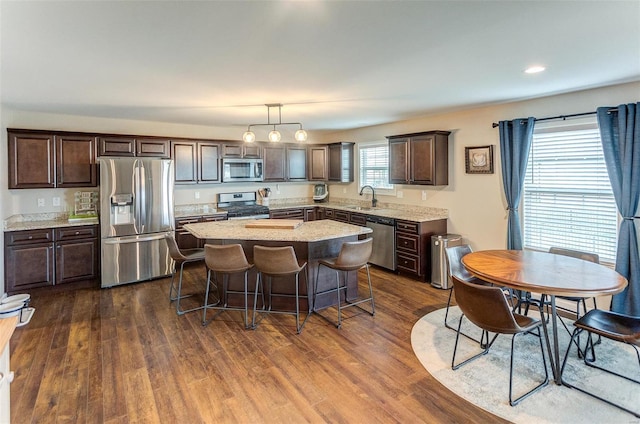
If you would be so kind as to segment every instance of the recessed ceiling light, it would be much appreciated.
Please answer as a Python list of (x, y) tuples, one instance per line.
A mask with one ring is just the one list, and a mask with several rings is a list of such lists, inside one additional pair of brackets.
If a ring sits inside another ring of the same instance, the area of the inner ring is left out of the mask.
[(528, 74), (532, 74), (541, 72), (545, 70), (546, 68), (543, 66), (532, 66), (528, 68), (524, 71), (524, 72)]

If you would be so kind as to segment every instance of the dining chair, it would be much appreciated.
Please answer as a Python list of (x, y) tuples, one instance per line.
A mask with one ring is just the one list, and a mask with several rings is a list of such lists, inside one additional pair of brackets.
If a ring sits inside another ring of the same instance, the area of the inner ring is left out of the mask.
[[(178, 246), (174, 236), (171, 232), (165, 235), (165, 240), (167, 244), (170, 256), (173, 260), (173, 264), (170, 284), (169, 297), (170, 302), (176, 301), (176, 313), (180, 315), (201, 309), (203, 306), (185, 310), (180, 309), (180, 300), (184, 298), (192, 296), (194, 294), (182, 295), (182, 289), (184, 265), (190, 263), (203, 262), (205, 258), (204, 248), (184, 249), (181, 250)], [(179, 268), (179, 281), (176, 289), (174, 281), (178, 266)], [(174, 291), (176, 292), (175, 298)]]
[[(546, 333), (541, 331), (542, 320), (514, 313), (500, 287), (479, 285), (467, 282), (454, 275), (452, 277), (457, 303), (463, 314), (459, 320), (452, 360), (452, 369), (457, 370), (462, 366), (488, 353), (499, 334), (512, 334), (510, 360), (509, 387), (509, 404), (514, 406), (524, 399), (548, 384), (549, 380), (542, 339)], [(515, 339), (517, 335), (530, 333), (538, 337), (545, 377), (543, 381), (527, 392), (513, 400), (513, 375)], [(496, 333), (492, 339), (484, 346), (482, 351), (456, 365), (455, 360), (461, 332), (462, 321), (465, 317), (475, 325), (488, 332)]]
[[(299, 264), (293, 246), (271, 247), (255, 245), (253, 251), (253, 258), (254, 264), (258, 272), (255, 289), (252, 324), (253, 329), (257, 328), (256, 317), (258, 313), (265, 314), (292, 314), (296, 316), (296, 326), (297, 334), (300, 334), (305, 324), (311, 313), (311, 306), (308, 294), (300, 294), (300, 273), (304, 271), (305, 281), (308, 287), (307, 263)], [(284, 280), (289, 279), (294, 276), (294, 288), (295, 294), (286, 294), (278, 293), (277, 297), (295, 297), (295, 311), (277, 310), (272, 310), (272, 303), (273, 297), (272, 290), (274, 280)], [(260, 311), (257, 310), (257, 301), (259, 289), (265, 294), (265, 283), (268, 283), (268, 293)], [(300, 320), (300, 298), (306, 298), (308, 305), (306, 316), (301, 324)]]
[[(207, 268), (207, 285), (205, 297), (202, 324), (204, 327), (219, 314), (224, 311), (239, 310), (244, 312), (244, 321), (245, 329), (249, 328), (248, 299), (248, 272), (255, 265), (249, 264), (241, 244), (219, 245), (205, 244), (205, 261)], [(229, 279), (232, 274), (243, 274), (244, 291), (232, 290), (229, 289)], [(218, 279), (220, 275), (222, 278), (222, 288), (215, 303), (209, 304), (209, 300), (210, 288), (212, 284), (217, 289), (220, 287)], [(242, 307), (233, 306), (229, 306), (229, 294), (240, 294), (244, 295), (244, 302)], [(218, 311), (208, 322), (206, 317), (208, 309), (213, 309)]]
[(585, 330), (588, 334), (583, 360), (585, 365), (592, 367), (617, 376), (640, 385), (640, 380), (619, 373), (596, 364), (596, 357), (593, 339), (593, 334), (631, 346), (635, 351), (639, 366), (640, 367), (640, 326), (640, 317), (636, 317), (605, 310), (592, 309), (577, 320), (574, 324), (574, 330), (563, 361), (561, 372), (561, 383), (634, 415), (640, 418), (640, 411), (634, 411), (621, 405), (587, 390), (583, 387), (579, 387), (566, 381), (563, 377), (568, 355), (576, 337)]
[(450, 277), (455, 276), (459, 279), (471, 283), (485, 285), (491, 285), (491, 284), (471, 275), (463, 265), (461, 259), (472, 251), (471, 245), (466, 244), (445, 248), (445, 252), (449, 273), (448, 277), (450, 282), (448, 286), (449, 294), (446, 309), (444, 321), (445, 326), (450, 329), (456, 331), (456, 328), (449, 325), (447, 321), (453, 293), (453, 283)]
[[(588, 311), (586, 302), (587, 298), (581, 297), (556, 296), (556, 299), (561, 299), (567, 303), (572, 303), (574, 307), (573, 309), (560, 305), (556, 305), (556, 309), (572, 314), (575, 318), (574, 321), (580, 318), (585, 313)], [(557, 247), (550, 247), (549, 253), (581, 259), (595, 263), (599, 263), (599, 254), (585, 252)], [(572, 331), (559, 314), (560, 321), (570, 336)], [(542, 306), (548, 306), (549, 302), (546, 295), (543, 294), (540, 301)], [(592, 299), (594, 309), (597, 309), (597, 304), (596, 299), (594, 296)], [(580, 338), (579, 333), (575, 341), (580, 345)], [(578, 348), (578, 356), (582, 358), (582, 351)], [(596, 343), (600, 343), (600, 336), (599, 336)]]
[[(464, 281), (475, 284), (486, 285), (490, 285), (492, 284), (471, 275), (463, 265), (461, 261), (463, 257), (472, 252), (471, 246), (467, 244), (457, 245), (459, 246), (446, 247), (445, 252), (449, 273), (448, 277), (450, 282), (448, 286), (449, 294), (445, 313), (444, 322), (445, 327), (455, 331), (458, 329), (448, 324), (448, 315), (451, 303), (453, 292), (453, 283), (450, 276), (455, 276)], [(482, 345), (488, 342), (488, 334), (483, 331), (479, 340), (463, 332), (462, 335), (481, 344)]]
[[(314, 305), (312, 310), (316, 310), (315, 304), (317, 296), (336, 292), (337, 323), (335, 323), (336, 327), (340, 330), (342, 322), (342, 309), (353, 306), (356, 306), (366, 312), (373, 316), (375, 315), (375, 304), (368, 262), (372, 252), (373, 242), (373, 238), (365, 238), (367, 239), (349, 242), (343, 242), (337, 258), (319, 260), (316, 272), (316, 277), (314, 281)], [(368, 297), (363, 297), (356, 299), (347, 299), (347, 285), (349, 272), (357, 271), (363, 268), (366, 269), (368, 285)], [(318, 292), (318, 285), (320, 269), (323, 266), (329, 268), (335, 271), (335, 286), (326, 290)], [(371, 307), (370, 311), (360, 306), (361, 304), (370, 301)], [(342, 274), (342, 284), (341, 281), (340, 274)]]

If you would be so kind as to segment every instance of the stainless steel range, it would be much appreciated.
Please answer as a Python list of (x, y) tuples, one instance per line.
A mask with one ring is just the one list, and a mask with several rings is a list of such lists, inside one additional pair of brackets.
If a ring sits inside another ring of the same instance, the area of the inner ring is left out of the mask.
[(269, 208), (266, 206), (257, 204), (257, 192), (237, 192), (235, 193), (219, 193), (218, 196), (217, 209), (221, 211), (226, 211), (228, 219), (264, 219), (269, 218)]

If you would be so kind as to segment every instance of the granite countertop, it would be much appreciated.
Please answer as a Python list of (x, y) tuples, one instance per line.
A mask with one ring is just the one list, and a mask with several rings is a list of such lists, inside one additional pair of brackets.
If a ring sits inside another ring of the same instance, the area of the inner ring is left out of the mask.
[[(282, 199), (275, 200), (271, 199), (269, 206), (270, 211), (294, 208), (301, 208), (322, 207), (384, 217), (416, 222), (425, 222), (443, 219), (448, 219), (448, 209), (408, 205), (402, 205), (387, 203), (379, 203), (376, 208), (370, 208), (370, 202), (352, 201), (346, 199), (338, 201), (318, 203), (306, 198), (300, 198), (296, 199)], [(195, 216), (203, 216), (227, 213), (224, 211), (218, 211), (215, 204), (197, 204), (193, 205), (186, 205), (176, 206), (175, 211), (175, 218), (181, 218)]]
[(273, 203), (269, 206), (270, 210), (286, 209), (300, 207), (322, 207), (364, 214), (417, 222), (424, 222), (444, 219), (448, 219), (448, 210), (440, 208), (414, 206), (410, 205), (380, 204), (372, 209), (369, 202), (365, 203), (353, 201), (349, 203), (337, 202), (314, 203), (313, 201), (307, 202), (302, 201), (297, 203), (288, 202), (280, 204)]
[(47, 229), (61, 227), (69, 227), (91, 225), (99, 225), (99, 219), (87, 219), (78, 221), (68, 222), (68, 213), (44, 213), (42, 214), (35, 214), (13, 215), (4, 221), (4, 231), (19, 231), (28, 230)]
[(206, 216), (211, 215), (222, 214), (226, 215), (226, 211), (220, 211), (216, 208), (216, 204), (188, 204), (186, 205), (176, 205), (174, 209), (174, 217), (177, 219), (186, 217), (197, 216)]
[[(379, 203), (377, 208), (371, 208), (369, 202), (342, 200), (333, 202), (317, 203), (310, 199), (301, 198), (284, 200), (272, 201), (269, 207), (270, 211), (293, 208), (314, 207), (322, 207), (348, 211), (354, 213), (359, 213), (415, 222), (425, 222), (448, 218), (448, 210), (440, 208), (424, 207), (409, 205), (401, 205), (385, 203)], [(68, 222), (68, 213), (57, 213), (23, 214), (13, 215), (4, 221), (4, 231), (16, 231), (89, 225), (99, 225), (99, 219), (91, 219), (72, 222)], [(175, 219), (193, 216), (206, 216), (226, 214), (226, 212), (217, 209), (215, 204), (194, 204), (190, 205), (176, 205), (174, 212)]]
[(221, 221), (187, 224), (183, 227), (199, 239), (236, 240), (273, 241), (298, 242), (314, 242), (334, 239), (343, 237), (363, 235), (373, 232), (370, 228), (328, 220), (303, 222), (300, 226), (294, 229), (271, 229), (245, 228), (246, 224), (255, 220), (231, 220), (227, 221)]

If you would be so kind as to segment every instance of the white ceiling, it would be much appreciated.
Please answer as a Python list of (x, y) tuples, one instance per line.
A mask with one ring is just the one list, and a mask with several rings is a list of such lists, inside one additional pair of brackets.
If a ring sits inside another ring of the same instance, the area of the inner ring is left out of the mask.
[[(640, 1), (307, 1), (303, 2), (183, 1), (40, 2), (0, 1), (1, 33), (1, 100), (5, 107), (23, 110), (216, 126), (243, 125), (267, 122), (267, 103), (283, 103), (282, 122), (302, 122), (307, 130), (337, 130), (378, 124), (430, 114), (640, 80)], [(522, 71), (533, 63), (547, 66), (546, 72), (529, 76)]]

